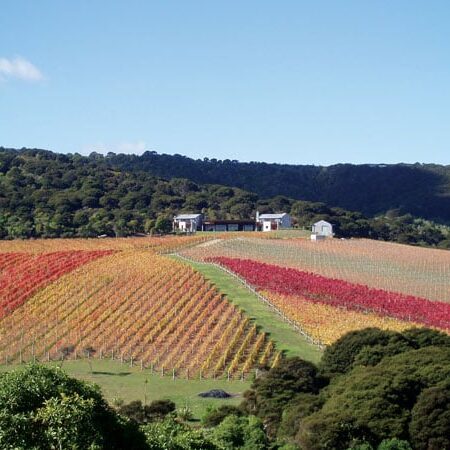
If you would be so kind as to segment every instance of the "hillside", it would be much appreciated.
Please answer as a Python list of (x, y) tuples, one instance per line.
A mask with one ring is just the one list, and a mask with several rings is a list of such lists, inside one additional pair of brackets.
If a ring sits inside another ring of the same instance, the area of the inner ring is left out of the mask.
[(238, 187), (255, 193), (264, 198), (280, 195), (315, 202), (322, 202), (332, 206), (337, 206), (372, 216), (392, 210), (399, 210), (400, 214), (408, 214), (445, 223), (450, 223), (450, 166), (427, 164), (361, 165), (339, 164), (326, 167), (322, 166), (277, 164), (254, 162), (245, 163), (236, 161), (210, 159), (196, 160), (180, 155), (159, 154), (155, 152), (145, 152), (142, 156), (109, 154), (108, 159), (112, 165), (128, 170), (142, 170), (153, 175), (166, 178), (185, 177), (199, 183), (214, 183), (220, 180), (221, 184)]
[[(170, 218), (178, 212), (203, 212), (211, 219), (246, 219), (254, 217), (256, 210), (263, 212), (285, 211), (290, 213), (296, 226), (308, 228), (317, 220), (323, 219), (331, 221), (338, 237), (364, 237), (412, 244), (450, 247), (449, 229), (412, 216), (393, 213), (375, 218), (369, 218), (360, 213), (318, 202), (311, 202), (278, 195), (268, 199), (251, 192), (235, 187), (223, 186), (221, 177), (216, 178), (213, 185), (197, 183), (185, 177), (165, 179), (131, 167), (126, 170), (120, 160), (122, 156), (106, 156), (92, 154), (88, 157), (33, 149), (16, 150), (0, 148), (0, 238), (68, 237), (125, 236), (153, 231), (166, 232), (171, 230)], [(138, 161), (137, 157), (124, 156), (125, 160)]]

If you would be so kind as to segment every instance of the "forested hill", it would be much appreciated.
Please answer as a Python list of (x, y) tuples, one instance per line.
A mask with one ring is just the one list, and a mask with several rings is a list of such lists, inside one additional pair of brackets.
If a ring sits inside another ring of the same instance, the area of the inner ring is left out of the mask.
[(126, 171), (123, 167), (127, 157), (92, 154), (88, 156), (59, 154), (48, 151), (32, 149), (15, 150), (0, 148), (0, 238), (59, 237), (94, 237), (99, 235), (124, 236), (139, 233), (171, 231), (171, 218), (178, 212), (204, 212), (209, 219), (247, 219), (254, 216), (257, 209), (262, 213), (285, 211), (291, 214), (297, 227), (308, 227), (316, 221), (322, 219), (331, 221), (339, 237), (365, 237), (413, 244), (438, 246), (444, 248), (450, 248), (450, 228), (408, 215), (389, 214), (370, 219), (359, 212), (355, 212), (317, 202), (310, 202), (278, 195), (270, 198), (262, 198), (256, 194), (239, 188), (220, 185), (196, 183), (186, 178), (162, 178), (137, 169), (136, 157), (128, 157), (133, 163)]
[(327, 167), (304, 165), (271, 164), (259, 162), (242, 163), (237, 161), (209, 159), (196, 160), (180, 155), (170, 155), (145, 152), (142, 156), (109, 154), (108, 160), (114, 165), (127, 170), (144, 170), (150, 174), (166, 178), (179, 177), (188, 178), (198, 183), (217, 183), (219, 179), (221, 184), (238, 187), (255, 193), (264, 198), (282, 195), (292, 198), (324, 203), (364, 213), (371, 216), (394, 210), (401, 214), (409, 213), (415, 216), (430, 219), (444, 223), (450, 223), (450, 165), (446, 166), (427, 164), (362, 165), (340, 164)]

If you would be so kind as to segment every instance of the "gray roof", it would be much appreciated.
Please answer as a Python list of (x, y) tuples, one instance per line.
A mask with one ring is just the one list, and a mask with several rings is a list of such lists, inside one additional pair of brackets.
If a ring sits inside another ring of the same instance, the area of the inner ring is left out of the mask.
[(288, 213), (280, 213), (278, 214), (262, 214), (258, 217), (261, 219), (280, 219), (284, 217)]
[(324, 220), (321, 220), (319, 221), (313, 224), (315, 225), (313, 226), (318, 225), (328, 225), (332, 226), (332, 224)]
[(202, 214), (182, 214), (175, 216), (175, 218), (173, 219), (180, 220), (190, 220), (197, 219)]

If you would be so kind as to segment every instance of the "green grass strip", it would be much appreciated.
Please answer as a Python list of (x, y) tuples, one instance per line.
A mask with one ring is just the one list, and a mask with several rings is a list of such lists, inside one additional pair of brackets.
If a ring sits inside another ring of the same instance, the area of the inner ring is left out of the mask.
[(320, 359), (322, 354), (321, 350), (315, 345), (308, 341), (287, 323), (283, 321), (281, 317), (236, 279), (219, 268), (211, 264), (188, 261), (173, 255), (174, 258), (189, 264), (196, 270), (203, 274), (204, 277), (217, 287), (219, 291), (227, 296), (230, 301), (241, 309), (262, 328), (263, 331), (267, 332), (275, 343), (278, 349), (284, 351), (286, 356), (298, 356), (306, 360), (317, 363)]

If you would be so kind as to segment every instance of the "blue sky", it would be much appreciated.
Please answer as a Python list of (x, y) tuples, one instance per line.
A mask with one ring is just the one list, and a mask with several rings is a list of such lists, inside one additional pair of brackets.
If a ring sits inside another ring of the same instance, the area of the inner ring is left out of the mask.
[(163, 153), (178, 153), (197, 158), (208, 157), (306, 164), (422, 162), (450, 163), (450, 1), (384, 0), (327, 1), (179, 0), (76, 0), (2, 0), (0, 12), (0, 145), (11, 147), (36, 147), (62, 152), (112, 151), (130, 153), (154, 150)]

